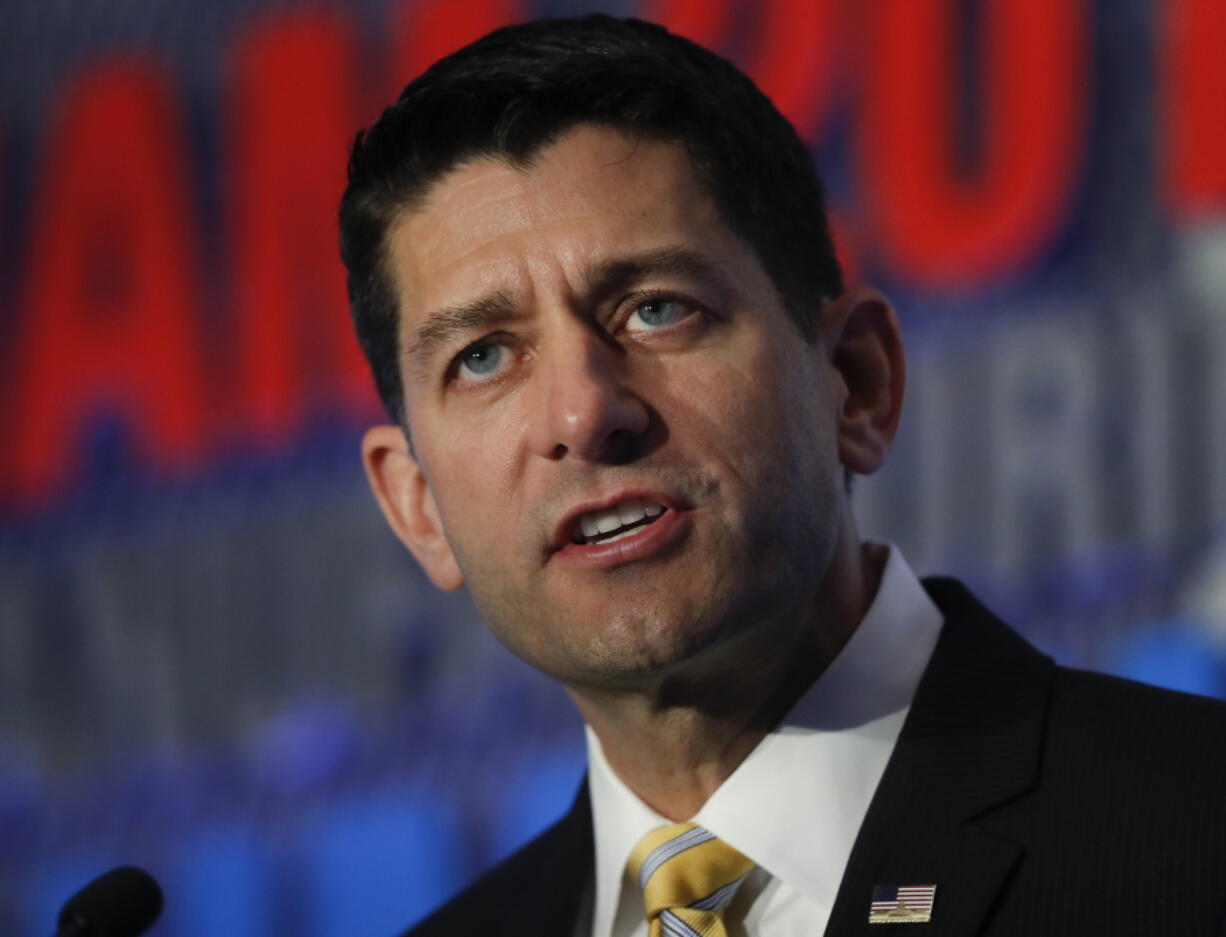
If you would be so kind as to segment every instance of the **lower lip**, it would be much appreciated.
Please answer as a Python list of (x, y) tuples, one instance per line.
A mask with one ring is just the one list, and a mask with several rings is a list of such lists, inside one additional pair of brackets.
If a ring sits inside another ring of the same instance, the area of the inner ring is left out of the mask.
[(594, 569), (606, 569), (649, 558), (658, 554), (679, 540), (690, 528), (689, 518), (675, 509), (667, 509), (653, 522), (638, 529), (634, 535), (606, 544), (581, 544), (571, 543), (554, 553), (555, 559)]

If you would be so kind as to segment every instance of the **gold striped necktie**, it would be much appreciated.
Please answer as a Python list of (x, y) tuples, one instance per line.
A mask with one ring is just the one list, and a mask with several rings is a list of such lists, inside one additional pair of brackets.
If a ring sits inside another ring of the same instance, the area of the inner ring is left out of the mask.
[(727, 937), (723, 911), (744, 879), (754, 867), (753, 862), (695, 823), (682, 823), (653, 830), (640, 840), (628, 859), (628, 869), (643, 891), (650, 937)]

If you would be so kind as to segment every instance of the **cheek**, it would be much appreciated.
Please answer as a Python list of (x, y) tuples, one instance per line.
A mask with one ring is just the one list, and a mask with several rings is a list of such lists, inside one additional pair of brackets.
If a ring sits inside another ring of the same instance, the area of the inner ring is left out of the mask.
[(433, 490), (440, 493), (440, 509), (445, 527), (450, 537), (462, 538), (472, 530), (491, 530), (517, 516), (516, 504), (517, 436), (522, 420), (468, 419), (448, 427), (446, 432), (433, 435), (429, 444), (421, 446)]
[(823, 500), (839, 474), (832, 415), (824, 404), (831, 396), (815, 360), (799, 353), (797, 348), (777, 349), (765, 343), (742, 353), (710, 359), (669, 379), (659, 408), (684, 451), (719, 467), (725, 483), (738, 490), (727, 492), (732, 501), (743, 503), (746, 511), (778, 523), (777, 509), (789, 504), (787, 511), (804, 511), (815, 499)]
[(724, 454), (733, 462), (767, 454), (762, 451), (785, 447), (789, 441), (788, 420), (793, 404), (785, 378), (769, 348), (759, 347), (744, 353), (698, 358), (686, 362), (686, 368), (670, 369), (665, 379), (660, 400), (660, 409), (666, 422), (706, 443), (718, 449), (710, 455), (717, 458)]

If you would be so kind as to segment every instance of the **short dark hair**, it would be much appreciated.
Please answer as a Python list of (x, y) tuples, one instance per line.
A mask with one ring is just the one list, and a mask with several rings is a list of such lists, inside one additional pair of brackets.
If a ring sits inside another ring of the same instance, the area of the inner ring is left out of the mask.
[(399, 297), (387, 267), (387, 231), (402, 211), (419, 203), (434, 183), (466, 160), (495, 156), (520, 166), (578, 124), (601, 124), (638, 137), (681, 144), (729, 226), (750, 244), (806, 338), (811, 338), (810, 319), (817, 304), (842, 292), (842, 275), (830, 236), (822, 188), (811, 155), (791, 125), (746, 75), (725, 59), (655, 24), (597, 14), (578, 18), (542, 20), (501, 28), (437, 62), (412, 82), (368, 130), (358, 133), (350, 155), (347, 187), (340, 206), (340, 251), (348, 272), (348, 294), (357, 333), (389, 417), (407, 429), (402, 378), (398, 363)]

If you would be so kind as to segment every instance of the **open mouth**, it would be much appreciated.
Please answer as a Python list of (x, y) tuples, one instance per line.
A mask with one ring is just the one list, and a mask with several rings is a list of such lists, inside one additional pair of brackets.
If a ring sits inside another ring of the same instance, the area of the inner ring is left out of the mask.
[(656, 521), (667, 510), (663, 505), (646, 499), (631, 498), (605, 509), (584, 513), (577, 518), (572, 526), (571, 533), (572, 542), (579, 545), (606, 544), (631, 536), (640, 529)]

